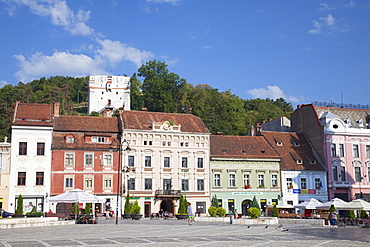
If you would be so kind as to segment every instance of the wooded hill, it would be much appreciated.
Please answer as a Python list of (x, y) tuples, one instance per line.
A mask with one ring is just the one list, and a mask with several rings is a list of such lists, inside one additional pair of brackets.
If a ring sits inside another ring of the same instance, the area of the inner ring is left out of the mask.
[[(255, 99), (245, 100), (238, 97), (229, 90), (222, 92), (205, 84), (192, 85), (175, 73), (169, 72), (165, 63), (153, 60), (141, 66), (131, 77), (131, 110), (140, 110), (147, 107), (147, 111), (181, 113), (189, 113), (201, 118), (213, 135), (220, 131), (225, 135), (245, 135), (250, 127), (267, 120), (283, 116), (288, 117), (293, 110), (292, 105), (281, 98), (275, 100), (269, 99)], [(0, 89), (0, 141), (6, 136), (10, 137), (11, 131), (11, 123), (16, 101), (28, 103), (49, 103), (60, 102), (60, 115), (87, 115), (88, 91), (88, 77), (79, 78), (58, 76), (48, 78), (44, 77), (26, 84), (21, 82), (16, 86), (8, 84)]]

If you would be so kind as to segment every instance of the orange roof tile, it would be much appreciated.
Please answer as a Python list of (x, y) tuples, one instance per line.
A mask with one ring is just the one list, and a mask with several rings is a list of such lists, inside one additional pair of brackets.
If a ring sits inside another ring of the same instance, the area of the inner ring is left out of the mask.
[(24, 103), (17, 102), (16, 105), (13, 120), (13, 125), (35, 125), (48, 126), (52, 126), (53, 109), (53, 105), (51, 104)]
[(58, 116), (54, 118), (54, 131), (87, 132), (94, 132), (101, 133), (105, 132), (112, 133), (119, 133), (118, 123), (118, 119), (114, 117), (100, 117), (78, 116)]

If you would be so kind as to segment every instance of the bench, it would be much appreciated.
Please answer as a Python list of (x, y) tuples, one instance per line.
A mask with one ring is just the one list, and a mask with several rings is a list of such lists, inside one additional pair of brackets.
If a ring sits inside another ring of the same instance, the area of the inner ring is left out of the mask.
[(107, 215), (104, 213), (96, 213), (96, 217), (104, 217)]
[(66, 217), (65, 213), (45, 213), (45, 217), (58, 217), (59, 220), (63, 219), (64, 220), (65, 220), (69, 217)]

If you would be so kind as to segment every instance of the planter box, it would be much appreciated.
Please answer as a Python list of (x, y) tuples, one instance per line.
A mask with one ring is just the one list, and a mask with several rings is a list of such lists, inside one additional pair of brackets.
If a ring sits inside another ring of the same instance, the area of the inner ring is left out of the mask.
[(131, 215), (131, 219), (134, 220), (138, 220), (142, 218), (142, 215)]
[(122, 214), (121, 217), (121, 219), (131, 219), (131, 214)]
[(175, 215), (175, 217), (179, 220), (187, 219), (188, 217), (188, 215)]

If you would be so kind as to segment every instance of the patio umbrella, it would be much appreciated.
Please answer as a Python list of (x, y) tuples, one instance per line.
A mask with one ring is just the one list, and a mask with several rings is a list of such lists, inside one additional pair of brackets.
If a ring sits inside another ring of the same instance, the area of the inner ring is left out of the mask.
[(75, 189), (64, 193), (47, 199), (47, 202), (62, 203), (104, 203), (106, 199), (101, 199), (92, 194), (80, 189)]
[(330, 209), (331, 205), (334, 205), (335, 209), (336, 208), (339, 206), (349, 204), (343, 200), (339, 198), (335, 198), (331, 200), (322, 204), (322, 205), (317, 206), (316, 209)]
[(346, 204), (338, 206), (337, 209), (340, 210), (370, 210), (370, 203), (365, 201), (361, 199), (356, 199)]
[(319, 201), (313, 198), (312, 198), (308, 200), (296, 205), (294, 205), (294, 208), (309, 209), (316, 209), (317, 207), (318, 206), (323, 204)]
[[(64, 193), (47, 199), (46, 202), (52, 203), (93, 203), (93, 209), (95, 203), (104, 203), (106, 199), (101, 199), (92, 194), (80, 189), (75, 189)], [(77, 216), (75, 214), (75, 221)], [(95, 213), (94, 216), (95, 218)]]

